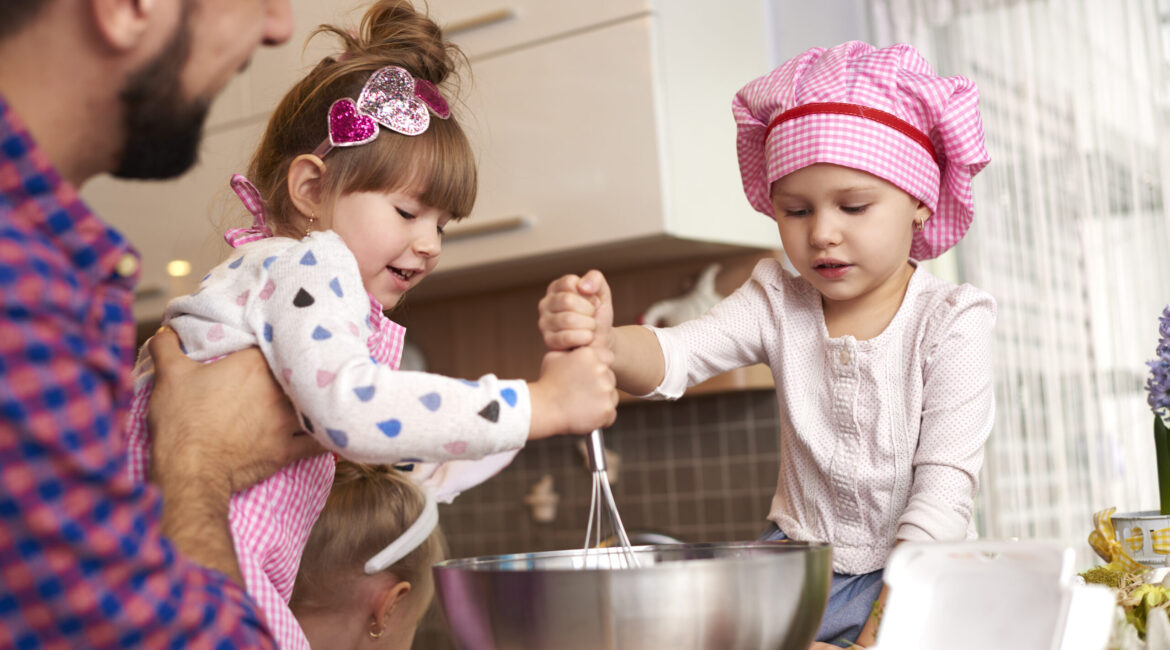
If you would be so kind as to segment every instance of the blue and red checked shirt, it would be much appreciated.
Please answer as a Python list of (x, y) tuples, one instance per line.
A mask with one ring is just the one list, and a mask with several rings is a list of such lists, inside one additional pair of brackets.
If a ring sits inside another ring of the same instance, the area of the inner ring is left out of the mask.
[(160, 532), (161, 499), (155, 488), (129, 481), (123, 430), (131, 394), (131, 371), (135, 353), (135, 329), (130, 309), (139, 259), (127, 242), (95, 215), (53, 167), (6, 102), (0, 97), (0, 338), (0, 648), (163, 647), (240, 648), (274, 647), (256, 607), (240, 588), (218, 572), (207, 570), (180, 556)]

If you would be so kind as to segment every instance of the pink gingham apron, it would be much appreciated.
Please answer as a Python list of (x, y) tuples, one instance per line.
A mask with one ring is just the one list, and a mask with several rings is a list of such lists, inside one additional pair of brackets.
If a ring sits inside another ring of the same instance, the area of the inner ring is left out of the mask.
[[(229, 521), (239, 564), (248, 592), (264, 612), (269, 628), (283, 650), (309, 650), (308, 641), (288, 606), (304, 546), (310, 531), (325, 504), (334, 477), (335, 458), (327, 453), (301, 460), (284, 468), (268, 479), (232, 497), (229, 510)], [(146, 482), (149, 470), (149, 435), (147, 411), (153, 386), (153, 363), (145, 357), (140, 363), (138, 387), (132, 403), (127, 429), (130, 476), (137, 482)], [(371, 335), (367, 342), (371, 356), (380, 363), (397, 369), (401, 360), (405, 329), (385, 316), (380, 303), (369, 294)], [(254, 217), (252, 227), (227, 230), (225, 238), (234, 248), (273, 235), (267, 225), (264, 204), (254, 186), (241, 175), (232, 178), (232, 187)]]

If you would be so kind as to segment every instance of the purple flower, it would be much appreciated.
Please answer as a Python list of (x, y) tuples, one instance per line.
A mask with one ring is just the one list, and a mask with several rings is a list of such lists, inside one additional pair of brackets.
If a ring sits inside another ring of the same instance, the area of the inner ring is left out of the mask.
[(1159, 319), (1159, 332), (1160, 336), (1156, 352), (1157, 358), (1146, 363), (1152, 372), (1146, 382), (1148, 394), (1148, 403), (1155, 414), (1163, 418), (1170, 413), (1170, 306), (1166, 306)]

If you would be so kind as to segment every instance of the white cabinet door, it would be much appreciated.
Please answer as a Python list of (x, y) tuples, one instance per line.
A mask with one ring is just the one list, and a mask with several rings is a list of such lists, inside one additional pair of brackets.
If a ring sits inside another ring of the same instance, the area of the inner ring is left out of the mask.
[[(642, 18), (489, 58), (474, 64), (474, 88), (460, 115), (479, 154), (479, 196), (471, 217), (450, 227), (451, 240), (445, 243), (440, 268), (446, 271), (487, 263), (586, 247), (662, 233), (663, 212), (650, 51), (650, 18)], [(460, 230), (503, 224), (497, 232), (460, 238)]]
[(580, 30), (632, 17), (650, 11), (650, 0), (433, 0), (430, 4), (430, 13), (447, 32), (447, 36), (457, 42), (466, 54), (474, 60), (484, 54), (534, 43), (539, 40), (557, 37)]

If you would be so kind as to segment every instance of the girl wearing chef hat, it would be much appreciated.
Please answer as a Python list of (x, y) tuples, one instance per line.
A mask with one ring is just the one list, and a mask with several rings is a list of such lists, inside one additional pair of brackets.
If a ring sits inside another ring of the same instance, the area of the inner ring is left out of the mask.
[(740, 169), (745, 193), (752, 206), (777, 222), (785, 254), (798, 275), (773, 258), (760, 261), (745, 284), (700, 317), (672, 328), (612, 327), (612, 302), (605, 280), (598, 271), (554, 280), (540, 306), (540, 324), (547, 346), (560, 350), (593, 343), (612, 349), (619, 388), (650, 398), (673, 399), (717, 373), (757, 363), (770, 364), (779, 400), (781, 465), (765, 538), (832, 543), (835, 581), (818, 640), (872, 642), (884, 592), (880, 574), (892, 549), (900, 541), (950, 541), (973, 537), (973, 501), (994, 411), (991, 356), (995, 303), (989, 294), (968, 285), (957, 286), (929, 274), (918, 262), (944, 253), (966, 233), (974, 216), (971, 179), (987, 162), (975, 85), (965, 78), (939, 76), (913, 47), (904, 44), (880, 49), (859, 41), (811, 49), (742, 88), (733, 101)]

